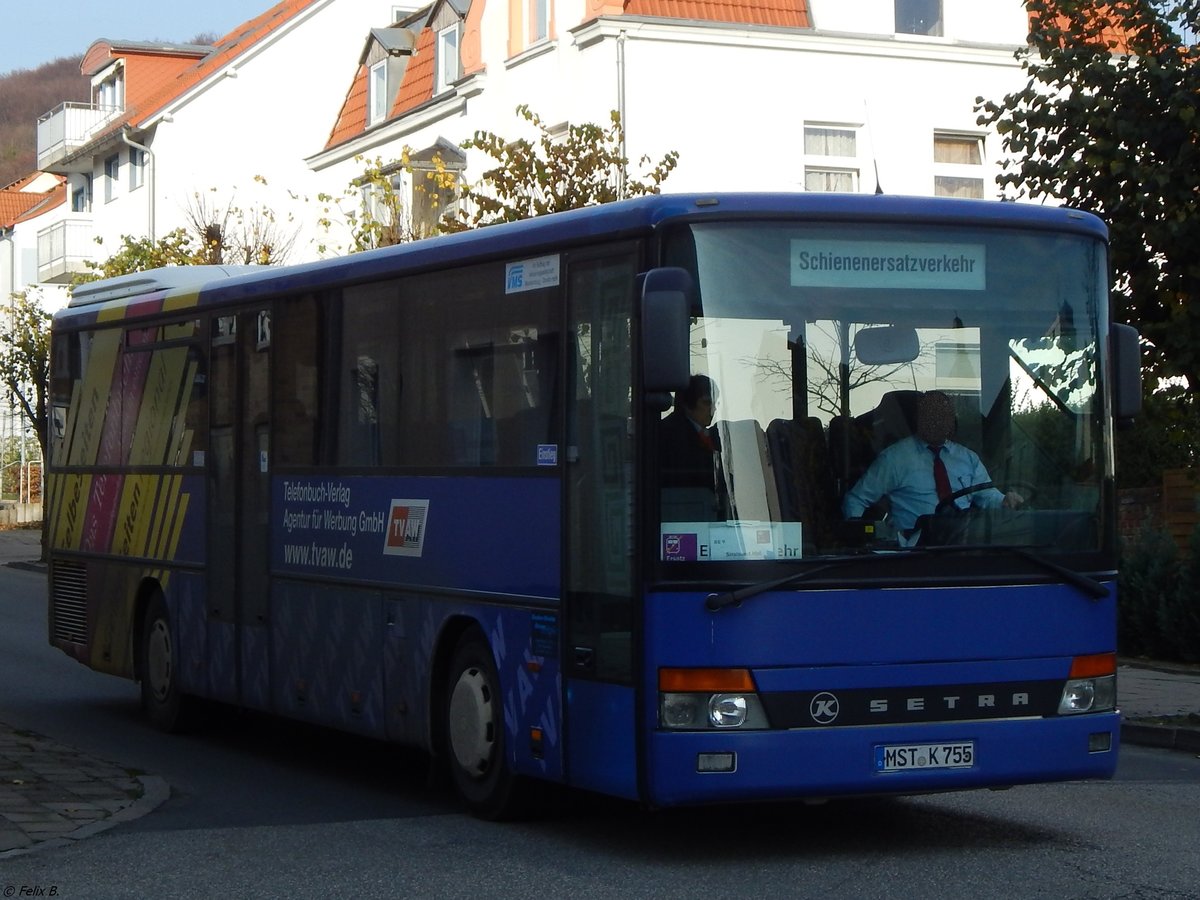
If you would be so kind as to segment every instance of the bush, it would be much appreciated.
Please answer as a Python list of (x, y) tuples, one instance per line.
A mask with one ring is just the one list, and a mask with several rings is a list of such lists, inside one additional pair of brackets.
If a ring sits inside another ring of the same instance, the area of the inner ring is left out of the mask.
[(1169, 655), (1163, 621), (1171, 604), (1166, 598), (1173, 598), (1179, 593), (1181, 576), (1178, 550), (1171, 535), (1163, 528), (1147, 524), (1139, 533), (1136, 539), (1123, 551), (1120, 572), (1118, 598), (1118, 645), (1123, 654), (1161, 658)]
[(1185, 662), (1200, 662), (1200, 527), (1196, 527), (1190, 538), (1188, 557), (1181, 566), (1179, 579), (1174, 592), (1165, 596), (1159, 610), (1159, 625), (1164, 642), (1169, 652), (1170, 658)]
[(1163, 527), (1147, 525), (1123, 552), (1118, 592), (1118, 644), (1122, 654), (1188, 662), (1200, 662), (1200, 526), (1192, 533), (1187, 558), (1181, 558), (1173, 538)]

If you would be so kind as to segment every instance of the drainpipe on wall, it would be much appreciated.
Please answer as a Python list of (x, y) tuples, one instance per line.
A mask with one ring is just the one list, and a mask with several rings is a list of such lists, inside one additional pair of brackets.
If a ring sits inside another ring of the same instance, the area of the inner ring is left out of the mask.
[(146, 177), (146, 187), (148, 191), (148, 225), (149, 239), (152, 245), (156, 240), (155, 203), (155, 176), (156, 166), (153, 152), (149, 147), (131, 140), (128, 129), (123, 129), (120, 135), (124, 143), (134, 149), (146, 153), (147, 172)]
[[(618, 112), (621, 129), (620, 140), (620, 152), (622, 159), (627, 159), (626, 124), (625, 84), (626, 67), (625, 52), (626, 32), (622, 29), (619, 33), (617, 41), (618, 100)], [(618, 199), (625, 199), (626, 195), (627, 169), (627, 164), (621, 166), (618, 176)]]
[(4, 285), (0, 285), (0, 298), (8, 299), (16, 289), (15, 254), (15, 228), (0, 228), (0, 240), (6, 244), (8, 258), (7, 281)]

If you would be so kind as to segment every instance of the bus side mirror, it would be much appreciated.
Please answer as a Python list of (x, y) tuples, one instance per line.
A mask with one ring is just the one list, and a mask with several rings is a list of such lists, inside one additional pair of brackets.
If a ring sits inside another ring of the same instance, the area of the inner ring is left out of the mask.
[(639, 277), (641, 301), (641, 342), (643, 386), (647, 397), (686, 389), (690, 378), (690, 351), (689, 347), (691, 318), (690, 298), (693, 291), (692, 279), (686, 270), (679, 268), (657, 268)]
[(1110, 345), (1113, 409), (1113, 417), (1119, 423), (1127, 423), (1141, 412), (1142, 402), (1142, 389), (1140, 355), (1140, 335), (1136, 329), (1126, 324), (1114, 323), (1111, 328)]

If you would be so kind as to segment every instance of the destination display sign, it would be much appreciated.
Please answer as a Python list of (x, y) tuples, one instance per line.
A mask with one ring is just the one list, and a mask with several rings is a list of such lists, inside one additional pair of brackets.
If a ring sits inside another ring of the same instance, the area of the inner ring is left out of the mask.
[(986, 248), (983, 244), (906, 242), (894, 241), (795, 239), (791, 242), (791, 285), (798, 287), (959, 290), (981, 291), (986, 289)]

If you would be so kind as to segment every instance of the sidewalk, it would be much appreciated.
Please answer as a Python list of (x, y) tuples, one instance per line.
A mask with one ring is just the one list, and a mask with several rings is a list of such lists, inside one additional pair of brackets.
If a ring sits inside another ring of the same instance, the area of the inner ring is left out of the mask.
[[(81, 839), (151, 812), (169, 797), (169, 787), (162, 778), (135, 774), (32, 733), (19, 731), (0, 723), (0, 859)], [(1118, 691), (1123, 715), (1122, 740), (1127, 743), (1170, 748), (1200, 755), (1200, 667), (1122, 659), (1118, 674)], [(36, 529), (0, 530), (0, 564), (42, 573), (46, 565), (39, 563), (41, 533)]]
[[(0, 723), (0, 860), (36, 850), (67, 845), (146, 814), (162, 804), (170, 794), (166, 782), (160, 777), (141, 775), (87, 755), (42, 736)], [(44, 574), (47, 567), (40, 560), (41, 530), (18, 528), (0, 530), (0, 565)]]

